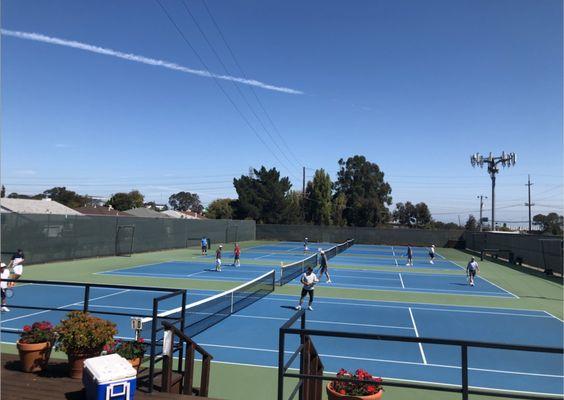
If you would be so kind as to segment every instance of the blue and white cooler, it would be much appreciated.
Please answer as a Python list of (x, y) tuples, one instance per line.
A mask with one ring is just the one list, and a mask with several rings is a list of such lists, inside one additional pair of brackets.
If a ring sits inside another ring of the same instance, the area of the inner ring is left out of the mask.
[(137, 372), (126, 359), (117, 354), (112, 354), (84, 360), (83, 383), (85, 387), (87, 400), (128, 400), (133, 399), (136, 388), (136, 378)]

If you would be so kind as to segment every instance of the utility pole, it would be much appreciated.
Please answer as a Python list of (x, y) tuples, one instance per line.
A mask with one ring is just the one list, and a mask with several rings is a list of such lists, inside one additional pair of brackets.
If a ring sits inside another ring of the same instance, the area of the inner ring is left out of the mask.
[(306, 185), (306, 178), (305, 174), (306, 168), (304, 165), (302, 168), (302, 212), (305, 219), (305, 209), (306, 195), (305, 191)]
[(524, 186), (528, 186), (528, 203), (525, 203), (525, 206), (528, 206), (528, 230), (530, 234), (532, 230), (532, 216), (531, 218), (532, 213), (531, 208), (534, 204), (535, 203), (531, 203), (531, 187), (533, 184), (530, 180), (530, 173), (528, 176), (528, 183)]
[(476, 197), (480, 199), (480, 214), (479, 219), (480, 217), (479, 224), (480, 231), (483, 231), (483, 208), (484, 202), (483, 204), (483, 199), (487, 199), (487, 196), (480, 195)]
[(504, 167), (514, 166), (516, 162), (516, 153), (505, 154), (503, 151), (501, 156), (497, 157), (492, 156), (491, 151), (489, 156), (485, 157), (477, 153), (471, 156), (471, 165), (474, 167), (478, 166), (483, 167), (484, 164), (487, 164), (492, 183), (492, 192), (491, 199), (492, 203), (491, 216), (491, 223), (492, 231), (495, 231), (495, 191), (496, 175), (499, 171), (498, 164), (500, 164)]

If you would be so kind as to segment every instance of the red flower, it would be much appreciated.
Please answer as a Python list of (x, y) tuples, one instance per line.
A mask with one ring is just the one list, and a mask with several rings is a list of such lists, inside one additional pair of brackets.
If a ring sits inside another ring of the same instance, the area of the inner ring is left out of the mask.
[(339, 390), (339, 394), (344, 395), (346, 394), (346, 391), (344, 389), (340, 389), (342, 390)]
[(365, 389), (370, 393), (368, 394), (372, 394), (376, 392), (376, 387), (374, 386), (369, 386)]
[(31, 331), (32, 327), (28, 325), (26, 325), (23, 327), (23, 331), (26, 332), (27, 332)]
[(143, 343), (145, 342), (143, 338), (138, 338), (138, 342)]

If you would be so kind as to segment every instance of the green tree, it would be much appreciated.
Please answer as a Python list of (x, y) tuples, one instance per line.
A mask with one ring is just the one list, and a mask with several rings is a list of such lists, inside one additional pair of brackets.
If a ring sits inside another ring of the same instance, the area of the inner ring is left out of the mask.
[(539, 226), (543, 232), (548, 233), (555, 235), (562, 235), (563, 231), (563, 216), (559, 215), (554, 212), (552, 212), (546, 215), (538, 214), (533, 217), (533, 221), (534, 225)]
[(346, 225), (346, 221), (344, 217), (344, 211), (346, 208), (346, 197), (343, 192), (334, 197), (332, 204), (332, 220), (333, 224), (341, 227)]
[(280, 172), (274, 168), (267, 170), (263, 165), (260, 170), (252, 169), (249, 175), (234, 179), (234, 186), (238, 194), (238, 198), (233, 204), (235, 211), (235, 216), (240, 219), (253, 219), (260, 223), (281, 223), (288, 201), (288, 196), (291, 186), (290, 179), (286, 177), (280, 178)]
[(286, 202), (284, 210), (283, 210), (280, 222), (284, 224), (289, 224), (293, 225), (300, 224), (304, 222), (303, 208), (303, 197), (301, 192), (289, 191), (286, 197)]
[(476, 218), (471, 214), (471, 216), (470, 214), (467, 221), (465, 224), (465, 229), (471, 231), (476, 231), (478, 228), (478, 226)]
[[(429, 226), (432, 220), (432, 216), (428, 207), (423, 201), (414, 205), (409, 201), (405, 203), (400, 202), (396, 204), (396, 208), (393, 213), (393, 219), (401, 225), (409, 226), (414, 227)], [(417, 223), (413, 224), (413, 219), (415, 219)]]
[(44, 198), (44, 197), (42, 194), (32, 195), (18, 194), (17, 192), (11, 192), (7, 197), (7, 198), (18, 199), (27, 199), (40, 200)]
[(138, 208), (143, 207), (144, 203), (144, 196), (137, 190), (133, 190), (128, 193), (123, 192), (119, 192), (113, 195), (106, 203), (107, 206), (111, 205), (115, 209), (119, 211), (123, 211), (128, 210), (134, 208)]
[(199, 213), (202, 213), (204, 208), (197, 193), (193, 193), (181, 191), (169, 197), (169, 204), (173, 210), (180, 211), (191, 211)]
[(233, 200), (228, 198), (223, 199), (217, 199), (211, 202), (208, 206), (205, 214), (207, 218), (214, 219), (233, 219), (234, 211), (232, 205)]
[(389, 184), (384, 181), (384, 174), (377, 164), (367, 161), (364, 156), (356, 155), (345, 160), (341, 159), (338, 161), (340, 167), (335, 184), (336, 197), (341, 193), (345, 195), (347, 207), (343, 211), (343, 215), (348, 225), (363, 226), (375, 226), (389, 220), (390, 214), (387, 206), (392, 203), (391, 192), (391, 188)]
[(85, 207), (89, 202), (89, 198), (80, 195), (73, 191), (65, 189), (67, 187), (54, 187), (44, 191), (43, 194), (44, 196), (64, 205), (72, 208)]
[(447, 223), (442, 222), (433, 220), (431, 224), (431, 227), (435, 229), (448, 230), (453, 230), (460, 229), (459, 225), (455, 223), (451, 222)]
[(317, 225), (331, 225), (331, 220), (332, 204), (331, 200), (332, 196), (332, 183), (329, 175), (323, 169), (315, 170), (313, 181), (308, 182), (305, 197), (306, 202), (305, 205), (305, 221), (312, 222)]

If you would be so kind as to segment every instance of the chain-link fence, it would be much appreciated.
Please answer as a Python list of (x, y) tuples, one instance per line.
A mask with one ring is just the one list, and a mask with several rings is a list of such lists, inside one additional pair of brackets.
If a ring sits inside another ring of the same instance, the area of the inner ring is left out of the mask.
[(190, 238), (209, 237), (212, 243), (221, 243), (251, 240), (255, 240), (255, 222), (248, 220), (198, 220), (163, 218), (154, 218), (75, 215), (27, 214), (6, 213), (1, 215), (1, 241), (2, 261), (7, 260), (19, 247), (25, 251), (26, 263), (37, 263), (61, 260), (118, 255), (186, 247)]
[(543, 269), (547, 271), (563, 273), (563, 242), (561, 237), (555, 236), (548, 236), (521, 234), (495, 232), (465, 232), (464, 235), (468, 249), (479, 252), (493, 252), (493, 250), (512, 252), (514, 261)]

